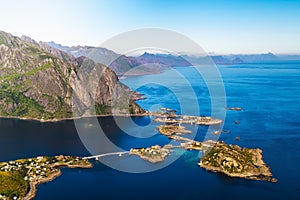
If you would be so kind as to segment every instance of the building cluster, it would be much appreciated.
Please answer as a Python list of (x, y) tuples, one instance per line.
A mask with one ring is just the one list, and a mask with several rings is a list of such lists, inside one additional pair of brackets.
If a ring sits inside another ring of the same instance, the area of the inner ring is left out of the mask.
[(8, 172), (13, 171), (27, 171), (26, 175), (24, 178), (24, 180), (26, 180), (30, 181), (34, 179), (46, 177), (48, 172), (51, 171), (50, 166), (51, 162), (46, 158), (42, 156), (38, 156), (40, 157), (34, 158), (26, 159), (18, 161), (10, 161), (6, 163), (2, 164), (2, 166), (0, 169), (2, 171)]
[(181, 147), (186, 149), (195, 150), (202, 150), (202, 143), (197, 141), (190, 141), (188, 142), (180, 143)]
[[(59, 156), (51, 157), (41, 156), (34, 158), (22, 159), (14, 161), (4, 162), (0, 162), (0, 170), (4, 175), (5, 178), (7, 173), (7, 177), (11, 178), (16, 181), (19, 181), (19, 179), (23, 179), (27, 182), (35, 182), (40, 183), (46, 180), (50, 180), (56, 175), (59, 171), (58, 167), (63, 166), (88, 168), (92, 166), (89, 162), (79, 157), (71, 156)], [(7, 191), (5, 190), (3, 194), (0, 194), (0, 200), (14, 199), (21, 199), (21, 197), (17, 197), (13, 196), (7, 197), (5, 192), (10, 191), (15, 191), (8, 189)]]
[(153, 157), (154, 156), (162, 156), (164, 157), (168, 155), (168, 150), (162, 148), (158, 145), (154, 145), (156, 146), (153, 146), (149, 148), (132, 149), (131, 150), (132, 153), (140, 153), (141, 155)]

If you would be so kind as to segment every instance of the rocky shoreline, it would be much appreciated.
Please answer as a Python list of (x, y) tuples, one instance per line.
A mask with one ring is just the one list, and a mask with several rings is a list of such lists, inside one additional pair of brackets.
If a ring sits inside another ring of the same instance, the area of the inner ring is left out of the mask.
[(55, 168), (53, 172), (47, 177), (42, 179), (36, 180), (30, 182), (30, 189), (26, 196), (22, 199), (25, 200), (33, 200), (36, 195), (37, 189), (40, 184), (52, 181), (56, 178), (60, 176), (62, 173), (60, 169), (58, 169), (62, 167), (73, 168), (92, 168), (93, 166), (91, 163), (84, 165), (77, 164), (73, 165), (67, 163), (59, 164), (56, 163), (51, 166), (51, 167)]
[(30, 189), (26, 196), (22, 199), (25, 200), (30, 200), (34, 199), (35, 195), (36, 197), (37, 189), (38, 185), (44, 183), (49, 182), (60, 176), (62, 174), (60, 169), (57, 169), (57, 170), (50, 175), (50, 176), (43, 179), (38, 179), (40, 180), (30, 182)]
[(0, 116), (0, 119), (16, 119), (28, 121), (36, 121), (44, 123), (51, 122), (55, 122), (64, 121), (80, 119), (92, 117), (110, 117), (114, 116), (121, 117), (137, 117), (150, 116), (155, 115), (149, 112), (144, 112), (146, 113), (136, 114), (108, 114), (96, 115), (82, 116), (78, 117), (62, 118), (47, 119), (31, 118), (24, 117), (10, 116)]
[(94, 166), (90, 163), (87, 165), (78, 165), (62, 164), (56, 164), (56, 163), (51, 166), (52, 167), (56, 169), (52, 172), (54, 173), (49, 174), (49, 176), (45, 178), (33, 181), (30, 182), (30, 189), (26, 196), (22, 199), (25, 200), (32, 200), (36, 195), (38, 185), (52, 181), (56, 178), (60, 176), (62, 173), (60, 169), (58, 169), (62, 167), (73, 168), (85, 168), (83, 169), (91, 168)]
[(258, 175), (251, 173), (239, 174), (241, 173), (230, 173), (217, 167), (209, 166), (204, 165), (199, 163), (199, 166), (209, 171), (215, 172), (218, 173), (223, 173), (230, 177), (237, 178), (243, 178), (251, 180), (258, 180), (272, 182), (276, 182), (279, 181), (275, 178), (273, 178), (270, 176), (268, 176), (260, 174)]
[(209, 171), (218, 172), (223, 173), (231, 177), (242, 178), (254, 180), (262, 180), (272, 182), (277, 182), (277, 178), (271, 177), (273, 176), (270, 169), (263, 160), (262, 151), (261, 149), (254, 149), (242, 148), (236, 145), (227, 145), (223, 142), (217, 142), (209, 151), (205, 153), (204, 157), (202, 157), (198, 165), (203, 168)]
[(148, 98), (143, 94), (140, 93), (136, 91), (132, 91), (132, 95), (131, 99), (134, 101), (144, 100)]

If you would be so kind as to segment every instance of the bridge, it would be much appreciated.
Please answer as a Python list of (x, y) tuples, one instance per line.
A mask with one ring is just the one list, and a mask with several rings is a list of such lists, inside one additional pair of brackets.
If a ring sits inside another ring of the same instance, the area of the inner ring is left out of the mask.
[(123, 154), (127, 154), (130, 152), (128, 151), (124, 151), (122, 152), (117, 152), (107, 153), (91, 156), (84, 157), (81, 159), (87, 159), (85, 160), (92, 159), (96, 159), (96, 160), (100, 158), (101, 157), (103, 157), (113, 155), (117, 155), (122, 156)]

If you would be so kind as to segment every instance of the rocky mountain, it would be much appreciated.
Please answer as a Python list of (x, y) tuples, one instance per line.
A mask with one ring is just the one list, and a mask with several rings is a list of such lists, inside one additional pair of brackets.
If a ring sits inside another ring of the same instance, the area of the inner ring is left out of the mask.
[(112, 51), (105, 48), (100, 47), (80, 46), (71, 46), (73, 47), (64, 46), (57, 44), (53, 42), (49, 42), (48, 45), (56, 49), (58, 49), (69, 54), (74, 56), (75, 57), (80, 57), (82, 56), (87, 57), (91, 59), (97, 63), (101, 63), (106, 65), (108, 66), (114, 71), (118, 74), (120, 74), (124, 73), (133, 67), (139, 64), (136, 64), (134, 58), (133, 60), (126, 57), (127, 56), (120, 55)]
[(85, 116), (97, 114), (131, 114), (144, 112), (131, 98), (132, 93), (128, 87), (119, 82), (116, 74), (109, 68), (92, 60), (82, 56), (77, 58), (64, 52), (50, 46), (46, 43), (41, 42), (39, 43), (26, 36), (16, 37), (8, 33), (0, 31), (0, 116), (30, 118), (48, 120), (52, 120), (73, 117), (75, 113), (78, 116)]
[(191, 63), (190, 63), (184, 58), (180, 56), (176, 56), (171, 54), (152, 54), (145, 52), (144, 54), (138, 57), (137, 58), (137, 59), (142, 61), (146, 63), (161, 63), (172, 67), (183, 66), (191, 66)]
[(190, 66), (191, 64), (184, 59), (184, 58), (180, 56), (176, 56), (169, 54), (156, 54), (144, 53), (143, 55), (135, 57), (118, 54), (108, 49), (100, 47), (78, 46), (69, 47), (60, 45), (53, 42), (49, 42), (48, 45), (52, 47), (73, 55), (75, 57), (85, 56), (93, 60), (98, 63), (102, 63), (108, 66), (119, 75), (122, 75), (126, 73), (126, 75), (139, 75), (159, 73), (165, 70), (175, 66)]
[(226, 58), (222, 56), (210, 56), (212, 60), (213, 60), (215, 64), (232, 64), (232, 61), (231, 60)]

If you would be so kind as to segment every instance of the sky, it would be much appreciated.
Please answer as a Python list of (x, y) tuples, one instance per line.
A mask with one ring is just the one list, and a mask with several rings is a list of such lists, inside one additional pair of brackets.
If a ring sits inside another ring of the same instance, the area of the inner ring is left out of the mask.
[(278, 54), (300, 54), (300, 0), (200, 0), (184, 0), (180, 1), (174, 0), (78, 0), (0, 0), (0, 30), (12, 33), (17, 36), (26, 35), (38, 41), (54, 41), (61, 44), (70, 46), (75, 45), (85, 45), (98, 46), (111, 37), (124, 32), (142, 28), (159, 28), (171, 30), (185, 35), (199, 44), (207, 53), (224, 54), (234, 54), (265, 53), (270, 52)]

